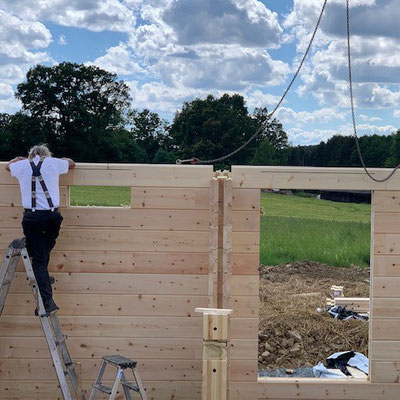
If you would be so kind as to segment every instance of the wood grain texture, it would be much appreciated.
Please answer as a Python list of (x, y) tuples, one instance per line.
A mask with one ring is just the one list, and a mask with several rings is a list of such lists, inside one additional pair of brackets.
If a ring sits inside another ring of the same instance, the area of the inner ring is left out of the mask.
[[(138, 231), (118, 229), (62, 229), (56, 245), (55, 250), (67, 251), (69, 250), (134, 251), (148, 251), (153, 252), (157, 251), (177, 253), (178, 252), (197, 252), (208, 251), (208, 232), (180, 231)], [(22, 230), (14, 229), (5, 229), (0, 232), (0, 249), (5, 250), (14, 238), (22, 237)]]
[[(166, 274), (160, 275), (148, 274), (100, 274), (72, 273), (68, 274), (62, 273), (54, 273), (55, 282), (53, 286), (54, 294), (69, 294), (73, 293), (78, 294), (88, 293), (93, 294), (117, 294), (155, 295), (159, 294), (168, 295), (207, 295), (207, 280), (206, 276), (188, 275), (172, 275)], [(30, 293), (30, 289), (27, 283), (25, 274), (17, 272), (11, 286), (10, 293)]]
[[(184, 338), (201, 338), (202, 320), (199, 316), (185, 317), (159, 317), (155, 318), (152, 316), (143, 317), (97, 316), (80, 316), (78, 317), (61, 317), (60, 319), (64, 333), (71, 337), (107, 337), (111, 338), (124, 337), (128, 335), (133, 338), (163, 338), (167, 337)], [(32, 316), (3, 316), (0, 320), (0, 336), (42, 337), (43, 333), (40, 323), (36, 317)]]
[(247, 189), (233, 188), (233, 196), (232, 207), (234, 211), (242, 210), (246, 210), (261, 211), (260, 189)]
[[(117, 294), (89, 294), (85, 293), (75, 294), (66, 293), (62, 294), (55, 294), (55, 299), (60, 309), (59, 316), (144, 316), (153, 315), (154, 317), (163, 316), (193, 316), (195, 307), (207, 307), (208, 303), (208, 298), (206, 294), (197, 296), (192, 294), (184, 296), (180, 295), (165, 295), (159, 294), (145, 295), (141, 294), (133, 295)], [(28, 315), (32, 313), (36, 306), (35, 302), (31, 293), (9, 293), (3, 315)], [(242, 309), (250, 303), (244, 301), (240, 303)], [(243, 310), (238, 313), (243, 316)]]
[(374, 192), (374, 208), (376, 213), (385, 212), (400, 212), (400, 194), (398, 190), (394, 191), (385, 191), (379, 190)]
[[(14, 184), (8, 185), (2, 185), (0, 180), (0, 222), (2, 218), (6, 214), (2, 208), (7, 207), (22, 208), (22, 204), (21, 197), (20, 189), (16, 178)], [(60, 207), (66, 207), (68, 204), (68, 188), (65, 186), (60, 186)], [(18, 211), (22, 213), (22, 209)]]
[(400, 276), (400, 256), (392, 255), (374, 255), (373, 276)]
[(330, 400), (336, 399), (347, 400), (392, 400), (397, 399), (399, 392), (399, 385), (395, 384), (372, 384), (367, 381), (358, 380), (350, 382), (343, 382), (343, 380), (324, 380), (316, 378), (293, 379), (291, 378), (272, 378), (266, 383), (240, 382), (232, 382), (230, 388), (231, 400), (241, 400), (245, 398), (262, 400), (271, 399), (287, 400), (292, 399), (311, 400), (319, 400), (323, 399)]
[[(208, 252), (199, 253), (195, 252), (189, 253), (142, 252), (126, 252), (106, 251), (102, 250), (96, 251), (89, 251), (85, 250), (79, 251), (74, 250), (68, 251), (60, 251), (54, 250), (51, 255), (51, 259), (49, 267), (49, 271), (53, 272), (76, 273), (111, 273), (115, 274), (122, 273), (157, 274), (189, 274), (202, 275), (208, 273)], [(21, 272), (23, 267), (20, 265), (18, 270)]]
[[(272, 189), (276, 188), (283, 189), (309, 189), (330, 190), (397, 190), (400, 186), (400, 174), (396, 174), (392, 179), (383, 183), (374, 182), (367, 176), (362, 168), (327, 168), (305, 167), (274, 167), (232, 166), (232, 177), (234, 181), (234, 188)], [(386, 176), (392, 170), (386, 169), (370, 169), (371, 174), (378, 178)]]
[(400, 298), (400, 277), (382, 277), (381, 276), (373, 278), (373, 287), (374, 299), (379, 297), (388, 298)]
[(141, 187), (133, 186), (131, 189), (131, 207), (137, 209), (153, 209), (186, 210), (204, 210), (208, 211), (209, 207), (209, 183), (207, 187), (202, 188), (194, 187), (178, 188), (174, 187), (170, 188), (161, 187), (163, 188)]

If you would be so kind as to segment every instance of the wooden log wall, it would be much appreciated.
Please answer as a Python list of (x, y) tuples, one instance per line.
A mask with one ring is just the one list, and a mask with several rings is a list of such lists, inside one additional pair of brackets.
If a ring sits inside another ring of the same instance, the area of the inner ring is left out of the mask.
[[(202, 317), (194, 312), (195, 307), (208, 307), (209, 219), (209, 195), (213, 167), (97, 164), (79, 164), (76, 169), (61, 179), (61, 211), (64, 218), (62, 230), (51, 259), (50, 270), (55, 279), (54, 292), (64, 333), (68, 335), (67, 343), (74, 361), (81, 362), (83, 386), (86, 390), (95, 379), (102, 354), (119, 354), (139, 360), (140, 373), (148, 390), (149, 399), (162, 400), (201, 399), (202, 339)], [(33, 314), (34, 302), (21, 265), (13, 284), (0, 323), (0, 396), (1, 400), (16, 399), (58, 399), (62, 396), (57, 388), (56, 377), (39, 321)], [(4, 170), (5, 163), (0, 163), (0, 249), (2, 254), (12, 239), (22, 236), (21, 221), (22, 214), (18, 182)], [(131, 208), (69, 207), (69, 194), (70, 185), (131, 186)], [(111, 367), (105, 379), (113, 380), (115, 373)]]
[[(369, 179), (361, 169), (333, 168), (257, 167), (234, 167), (232, 169), (233, 188), (232, 281), (232, 307), (234, 311), (232, 315), (231, 340), (230, 400), (254, 399), (261, 400), (292, 400), (296, 399), (309, 400), (394, 400), (400, 398), (400, 177), (397, 173), (392, 179), (384, 183), (377, 183)], [(301, 189), (371, 190), (373, 194), (372, 233), (371, 254), (372, 258), (371, 291), (370, 352), (370, 380), (360, 380), (346, 381), (340, 380), (277, 378), (257, 379), (258, 333), (258, 294), (259, 236), (260, 192), (262, 188)], [(371, 170), (377, 178), (385, 176), (388, 171), (380, 170)], [(256, 305), (243, 309), (238, 305), (242, 302)]]
[[(155, 400), (201, 399), (202, 321), (194, 312), (195, 307), (221, 306), (233, 308), (230, 330), (228, 392), (230, 400), (298, 399), (309, 400), (390, 400), (400, 398), (400, 302), (400, 227), (400, 180), (398, 175), (385, 184), (374, 183), (359, 169), (256, 167), (233, 167), (232, 178), (216, 184), (211, 167), (108, 164), (80, 164), (76, 170), (61, 180), (61, 203), (64, 220), (62, 233), (52, 257), (50, 269), (56, 280), (54, 290), (69, 348), (75, 361), (81, 362), (83, 388), (87, 389), (95, 377), (101, 356), (107, 353), (119, 353), (139, 360), (139, 370), (148, 388), (149, 398)], [(260, 188), (337, 189), (374, 190), (373, 236), (372, 315), (370, 340), (371, 381), (346, 382), (315, 379), (279, 379), (257, 380), (260, 199)], [(38, 320), (33, 315), (34, 304), (20, 267), (0, 322), (0, 398), (5, 400), (18, 399), (60, 399), (54, 372)], [(71, 185), (130, 186), (132, 195), (130, 208), (78, 208), (69, 206), (69, 189)], [(0, 250), (4, 251), (11, 240), (22, 235), (20, 226), (21, 208), (18, 184), (4, 169), (4, 163), (0, 163)], [(372, 170), (374, 176), (381, 177), (386, 171)], [(114, 378), (110, 372), (106, 379)]]

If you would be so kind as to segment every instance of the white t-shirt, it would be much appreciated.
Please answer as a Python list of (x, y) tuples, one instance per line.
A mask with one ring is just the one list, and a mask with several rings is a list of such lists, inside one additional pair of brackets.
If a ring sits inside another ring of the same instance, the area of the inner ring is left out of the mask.
[[(60, 202), (59, 185), (59, 175), (68, 173), (69, 167), (68, 161), (56, 158), (46, 157), (43, 162), (40, 171), (48, 190), (53, 203), (54, 207), (58, 207)], [(28, 209), (32, 208), (32, 197), (31, 193), (32, 173), (32, 168), (28, 159), (26, 159), (11, 164), (10, 167), (11, 175), (18, 179), (20, 185), (23, 207)], [(50, 208), (48, 202), (38, 179), (36, 179), (36, 210), (49, 210)], [(36, 166), (39, 162), (41, 157), (37, 156), (32, 160)]]

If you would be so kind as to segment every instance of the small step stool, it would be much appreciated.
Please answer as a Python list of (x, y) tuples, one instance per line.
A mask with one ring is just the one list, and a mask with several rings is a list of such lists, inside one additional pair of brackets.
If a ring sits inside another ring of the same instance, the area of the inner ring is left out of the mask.
[[(81, 388), (81, 383), (76, 370), (76, 365), (72, 360), (66, 345), (66, 336), (63, 334), (61, 325), (56, 312), (48, 313), (45, 309), (26, 247), (24, 238), (22, 239), (15, 239), (9, 246), (0, 269), (0, 316), (2, 314), (10, 287), (15, 274), (17, 265), (21, 257), (24, 265), (27, 278), (26, 278), (33, 292), (37, 307), (39, 317), (51, 355), (62, 394), (64, 400), (73, 400), (73, 398), (80, 400), (85, 400), (85, 396)], [(73, 397), (68, 384), (67, 377), (71, 378), (70, 379), (74, 394)]]
[[(95, 398), (96, 390), (110, 395), (109, 400), (115, 400), (119, 386), (121, 383), (126, 399), (128, 400), (132, 400), (130, 390), (138, 393), (142, 400), (147, 400), (147, 396), (142, 382), (136, 369), (137, 362), (120, 355), (111, 355), (107, 356), (102, 356), (103, 360), (101, 365), (95, 382), (92, 386), (92, 391), (88, 400), (92, 400)], [(116, 378), (112, 387), (106, 386), (102, 384), (102, 380), (107, 364), (113, 365), (118, 368)], [(135, 380), (135, 383), (127, 381), (124, 374), (124, 369), (131, 369)]]

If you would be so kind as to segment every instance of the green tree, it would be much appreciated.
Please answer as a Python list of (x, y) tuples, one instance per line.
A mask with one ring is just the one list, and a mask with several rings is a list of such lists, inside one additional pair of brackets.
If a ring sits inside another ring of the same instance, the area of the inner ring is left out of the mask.
[(389, 155), (385, 163), (386, 168), (387, 167), (394, 167), (400, 164), (400, 131), (399, 129), (396, 133), (391, 136), (391, 142)]
[(124, 149), (118, 144), (125, 141), (124, 118), (130, 104), (129, 89), (125, 83), (117, 80), (117, 76), (94, 66), (88, 66), (67, 62), (51, 67), (38, 65), (28, 71), (26, 81), (18, 85), (16, 97), (22, 102), (24, 113), (29, 116), (34, 124), (38, 123), (45, 137), (44, 141), (48, 143), (56, 155), (68, 155), (80, 161), (111, 161), (118, 160), (122, 155)]
[(271, 126), (270, 121), (266, 120), (266, 109), (260, 109), (253, 116), (249, 114), (243, 96), (236, 94), (232, 95), (224, 94), (220, 99), (210, 95), (204, 100), (198, 99), (184, 104), (182, 110), (175, 115), (170, 131), (171, 137), (180, 158), (189, 158), (193, 156), (203, 159), (214, 159), (225, 155), (237, 149), (243, 144), (261, 127), (262, 131), (258, 138), (251, 143), (246, 148), (216, 167), (222, 167), (233, 163), (240, 164), (245, 164), (249, 163), (258, 147), (263, 140), (268, 140), (272, 145), (284, 147), (282, 139), (273, 137), (277, 133), (283, 136), (280, 124), (275, 120)]
[(132, 140), (136, 141), (138, 145), (146, 151), (146, 162), (152, 163), (159, 150), (163, 150), (166, 154), (170, 144), (170, 139), (168, 135), (168, 123), (157, 114), (145, 108), (141, 113), (136, 110), (131, 110), (128, 115), (127, 121), (130, 126), (130, 129)]

